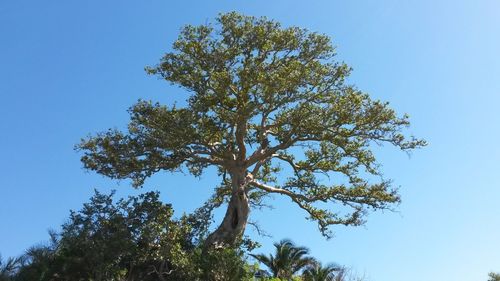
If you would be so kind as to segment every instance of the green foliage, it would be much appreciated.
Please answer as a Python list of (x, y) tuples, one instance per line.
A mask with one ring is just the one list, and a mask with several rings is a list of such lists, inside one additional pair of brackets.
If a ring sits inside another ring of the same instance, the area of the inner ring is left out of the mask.
[[(62, 227), (60, 232), (50, 232), (50, 242), (29, 248), (22, 257), (5, 261), (0, 258), (0, 281), (65, 281), (69, 280), (94, 281), (241, 281), (254, 281), (255, 272), (261, 271), (257, 264), (251, 265), (247, 260), (247, 252), (256, 246), (247, 239), (240, 239), (235, 248), (211, 248), (207, 249), (202, 246), (208, 230), (205, 208), (201, 208), (190, 215), (184, 215), (177, 219), (173, 217), (174, 212), (170, 205), (162, 203), (157, 192), (150, 192), (120, 200), (114, 200), (114, 193), (104, 194), (96, 191), (94, 196), (83, 207), (80, 211), (71, 211), (69, 219)], [(274, 277), (259, 280), (285, 281), (317, 281), (321, 280), (338, 281), (347, 281), (336, 271), (333, 279), (323, 279), (338, 268), (323, 267), (310, 256), (307, 248), (294, 245), (290, 240), (283, 240), (275, 244), (275, 255), (251, 255), (271, 270)]]
[(338, 266), (331, 264), (324, 266), (319, 262), (315, 262), (309, 266), (305, 269), (302, 275), (304, 281), (342, 281), (341, 276), (343, 276), (344, 269)]
[(488, 276), (489, 276), (489, 277), (488, 281), (500, 281), (500, 274), (492, 272), (490, 272)]
[(202, 272), (203, 272), (201, 280), (226, 281), (252, 280), (253, 274), (257, 268), (253, 266), (248, 265), (244, 256), (244, 252), (240, 249), (226, 248), (221, 248), (219, 249), (210, 249), (198, 257), (199, 259), (198, 263), (201, 265)]
[(270, 278), (265, 278), (261, 280), (263, 281), (302, 281), (302, 278), (298, 277), (300, 276), (295, 276), (290, 279), (274, 278), (276, 277)]
[(13, 280), (18, 281), (26, 281), (37, 280), (41, 281), (50, 280), (59, 280), (57, 274), (58, 268), (62, 265), (63, 261), (57, 258), (56, 252), (57, 248), (57, 241), (54, 233), (52, 231), (51, 236), (51, 242), (47, 245), (38, 245), (29, 248), (24, 255), (20, 258), (21, 264), (18, 271)]
[[(259, 202), (267, 194), (278, 194), (288, 197), (308, 214), (309, 219), (317, 221), (320, 231), (329, 237), (329, 225), (360, 225), (366, 209), (385, 209), (400, 200), (396, 190), (383, 178), (372, 148), (373, 144), (389, 144), (406, 151), (425, 146), (425, 141), (404, 135), (403, 130), (410, 125), (407, 114), (400, 116), (385, 102), (374, 100), (354, 86), (346, 83), (351, 68), (335, 59), (335, 50), (328, 36), (296, 27), (283, 27), (277, 22), (268, 19), (244, 16), (234, 12), (220, 15), (215, 25), (187, 26), (183, 28), (171, 51), (166, 53), (157, 65), (146, 68), (147, 72), (187, 90), (189, 94), (186, 107), (166, 106), (148, 101), (140, 101), (130, 108), (131, 119), (127, 132), (111, 130), (83, 140), (78, 147), (83, 153), (82, 161), (86, 168), (115, 179), (132, 179), (135, 187), (142, 186), (145, 179), (162, 170), (178, 171), (184, 168), (198, 177), (207, 166), (215, 166), (224, 175), (230, 176), (234, 182), (222, 180), (227, 190), (216, 194), (221, 203), (237, 189), (243, 190), (250, 200)], [(346, 213), (332, 210), (333, 206), (342, 206)], [(332, 183), (329, 178), (340, 179)], [(278, 176), (280, 170), (287, 174)]]
[(51, 240), (49, 244), (32, 247), (20, 259), (10, 259), (5, 263), (0, 263), (0, 281), (53, 281), (62, 280), (123, 281), (139, 280), (144, 281), (189, 281), (248, 280), (255, 269), (246, 263), (243, 240), (240, 247), (203, 253), (201, 245), (206, 234), (205, 218), (199, 216), (199, 211), (174, 220), (172, 206), (160, 202), (158, 192), (150, 192), (126, 199), (113, 200), (113, 194), (104, 194), (97, 192), (79, 212), (71, 211), (69, 221), (63, 225), (60, 233), (51, 232)]
[(22, 262), (20, 258), (10, 258), (5, 261), (2, 258), (0, 254), (0, 281), (9, 281), (13, 280), (14, 276), (16, 275), (17, 271), (22, 264)]
[(170, 205), (163, 204), (159, 199), (158, 193), (151, 192), (114, 203), (111, 195), (106, 195), (96, 192), (90, 203), (86, 203), (80, 212), (71, 212), (70, 221), (64, 225), (57, 256), (65, 260), (65, 265), (61, 270), (61, 275), (68, 279), (76, 280), (80, 278), (95, 280), (118, 280), (132, 274), (136, 279), (145, 280), (155, 280), (173, 270), (181, 272), (189, 262), (187, 251), (195, 246), (189, 243), (190, 233), (190, 227), (172, 219), (173, 211)]
[(312, 257), (308, 256), (309, 252), (307, 248), (294, 245), (290, 240), (282, 240), (278, 243), (275, 243), (275, 254), (267, 256), (263, 254), (250, 255), (267, 267), (272, 273), (273, 277), (285, 279), (287, 280), (292, 278), (297, 273), (301, 270), (313, 264), (314, 260)]

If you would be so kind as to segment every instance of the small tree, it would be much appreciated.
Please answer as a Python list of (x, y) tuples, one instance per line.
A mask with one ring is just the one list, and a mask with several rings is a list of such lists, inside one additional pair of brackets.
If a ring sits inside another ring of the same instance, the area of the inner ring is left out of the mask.
[(343, 275), (344, 269), (336, 265), (330, 264), (323, 266), (320, 262), (316, 261), (316, 262), (305, 269), (302, 276), (304, 281), (343, 281), (342, 277)]
[(173, 211), (170, 205), (160, 202), (158, 193), (149, 192), (135, 197), (113, 201), (113, 193), (108, 195), (97, 192), (79, 212), (72, 211), (69, 220), (63, 225), (60, 233), (51, 233), (51, 243), (46, 246), (42, 245), (30, 248), (22, 257), (22, 263), (14, 280), (52, 280), (144, 280), (195, 280), (194, 265), (191, 261), (195, 247), (192, 243), (192, 230), (185, 217), (178, 221), (172, 219)]
[[(240, 15), (234, 12), (218, 16), (217, 25), (185, 26), (173, 47), (173, 51), (165, 54), (158, 65), (146, 69), (149, 74), (155, 75), (188, 91), (187, 105), (183, 107), (170, 107), (141, 100), (130, 109), (131, 121), (127, 132), (111, 130), (83, 140), (79, 147), (83, 152), (82, 162), (86, 168), (115, 179), (132, 179), (134, 187), (142, 186), (145, 179), (160, 171), (179, 171), (184, 167), (195, 176), (200, 176), (206, 167), (216, 166), (223, 180), (212, 199), (216, 207), (228, 202), (226, 214), (221, 224), (208, 238), (206, 244), (233, 244), (243, 233), (247, 224), (252, 203), (259, 203), (267, 194), (278, 194), (288, 198), (307, 213), (309, 218), (317, 222), (322, 233), (327, 236), (331, 225), (360, 225), (366, 208), (384, 209), (399, 201), (399, 196), (388, 180), (382, 179), (371, 145), (375, 143), (387, 143), (407, 151), (423, 146), (425, 141), (403, 135), (402, 130), (409, 125), (408, 116), (399, 117), (386, 103), (371, 99), (368, 95), (345, 81), (351, 69), (345, 64), (335, 60), (335, 49), (327, 36), (296, 27), (283, 28), (279, 23), (271, 20)], [(334, 205), (342, 205), (351, 210), (344, 214), (335, 210)]]
[(199, 219), (196, 212), (192, 215), (184, 215), (177, 219), (173, 219), (173, 210), (169, 204), (161, 203), (158, 192), (150, 192), (125, 199), (114, 200), (113, 191), (110, 195), (97, 192), (78, 212), (72, 211), (68, 221), (62, 225), (60, 232), (50, 232), (50, 242), (31, 247), (19, 258), (10, 258), (5, 262), (0, 258), (0, 281), (57, 281), (78, 280), (111, 281), (244, 281), (253, 280), (252, 275), (256, 268), (247, 264), (243, 246), (223, 249), (213, 249), (203, 252), (202, 238), (206, 234), (204, 221)]
[(313, 258), (309, 256), (309, 250), (305, 247), (297, 246), (289, 240), (284, 239), (278, 243), (274, 243), (275, 249), (274, 255), (270, 254), (269, 256), (262, 254), (250, 255), (267, 267), (271, 272), (274, 277), (288, 280), (292, 278), (294, 274), (307, 267), (311, 266), (316, 262)]

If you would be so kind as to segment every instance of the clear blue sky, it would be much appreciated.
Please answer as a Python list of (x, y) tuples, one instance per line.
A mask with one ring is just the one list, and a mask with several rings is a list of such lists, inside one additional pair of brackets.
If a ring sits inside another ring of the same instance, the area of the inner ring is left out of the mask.
[[(112, 127), (123, 127), (129, 119), (125, 110), (139, 98), (171, 103), (179, 90), (144, 74), (143, 66), (155, 64), (164, 52), (169, 50), (182, 25), (204, 23), (211, 20), (220, 12), (234, 10), (251, 15), (264, 15), (280, 21), (285, 25), (297, 25), (330, 35), (338, 47), (339, 57), (355, 69), (350, 81), (377, 98), (390, 101), (394, 108), (411, 116), (413, 133), (428, 140), (431, 145), (408, 156), (392, 149), (383, 149), (379, 155), (386, 175), (401, 187), (403, 201), (397, 211), (371, 214), (365, 226), (357, 228), (335, 227), (336, 237), (329, 241), (324, 240), (300, 210), (280, 197), (275, 197), (276, 209), (252, 214), (274, 238), (261, 238), (264, 253), (271, 249), (271, 242), (286, 237), (311, 248), (313, 254), (325, 262), (335, 262), (352, 267), (375, 281), (451, 281), (486, 280), (487, 271), (500, 269), (500, 112), (500, 1), (439, 1), (435, 0), (389, 1), (263, 1), (132, 1), (0, 1), (0, 251), (4, 256), (19, 255), (28, 246), (47, 239), (47, 229), (58, 227), (67, 218), (70, 209), (78, 209), (91, 195), (94, 187), (105, 191), (116, 187), (120, 196), (138, 193), (125, 182), (111, 181), (82, 169), (78, 154), (72, 149), (81, 137)], [(217, 179), (211, 174), (199, 180), (182, 175), (163, 174), (148, 180), (146, 190), (160, 189), (164, 200), (173, 203), (178, 213), (192, 210), (204, 201)]]

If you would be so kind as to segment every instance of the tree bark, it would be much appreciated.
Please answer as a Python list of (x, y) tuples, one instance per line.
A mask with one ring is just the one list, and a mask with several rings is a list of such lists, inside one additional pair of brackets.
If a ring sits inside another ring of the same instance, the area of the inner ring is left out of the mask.
[(246, 191), (246, 187), (248, 183), (249, 176), (245, 176), (244, 173), (239, 173), (231, 175), (232, 181), (232, 193), (225, 216), (222, 222), (214, 232), (210, 234), (205, 242), (205, 249), (211, 247), (218, 248), (222, 247), (233, 246), (238, 239), (241, 238), (246, 227), (250, 211), (249, 200)]

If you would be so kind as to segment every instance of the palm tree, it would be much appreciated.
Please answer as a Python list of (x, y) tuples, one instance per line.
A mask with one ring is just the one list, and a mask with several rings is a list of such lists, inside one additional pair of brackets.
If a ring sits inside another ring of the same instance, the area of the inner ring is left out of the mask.
[(288, 280), (292, 278), (292, 276), (304, 268), (310, 265), (314, 262), (313, 258), (308, 256), (309, 250), (305, 247), (296, 246), (292, 241), (285, 239), (277, 243), (274, 243), (275, 249), (276, 247), (274, 257), (271, 253), (269, 256), (262, 254), (255, 255), (251, 254), (252, 257), (268, 267), (274, 277)]
[(340, 267), (333, 264), (329, 264), (323, 267), (320, 262), (316, 262), (307, 268), (303, 271), (303, 277), (304, 281), (344, 281), (344, 270)]
[(12, 280), (20, 266), (21, 260), (20, 258), (10, 258), (5, 262), (3, 261), (1, 255), (0, 258), (0, 281), (8, 281)]

